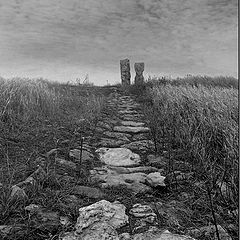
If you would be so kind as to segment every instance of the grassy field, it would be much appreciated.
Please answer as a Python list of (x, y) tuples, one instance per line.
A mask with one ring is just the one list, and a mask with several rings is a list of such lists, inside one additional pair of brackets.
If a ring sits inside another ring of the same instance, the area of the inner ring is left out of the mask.
[[(39, 204), (50, 211), (55, 211), (67, 216), (75, 223), (78, 216), (78, 207), (69, 208), (64, 201), (71, 195), (71, 190), (77, 185), (86, 184), (88, 176), (88, 166), (84, 166), (79, 173), (81, 177), (74, 171), (64, 177), (59, 171), (67, 171), (63, 169), (55, 169), (55, 159), (59, 157), (68, 160), (72, 160), (69, 156), (70, 149), (79, 148), (83, 137), (86, 144), (92, 139), (96, 125), (104, 111), (106, 97), (114, 90), (110, 86), (100, 87), (54, 83), (43, 80), (20, 79), (16, 78), (8, 80), (0, 78), (0, 85), (0, 225), (11, 225), (16, 227), (12, 235), (8, 235), (8, 239), (54, 239), (62, 232), (71, 231), (71, 226), (67, 228), (45, 224), (41, 225), (23, 208), (31, 203)], [(179, 161), (183, 162), (182, 171), (193, 176), (183, 190), (180, 186), (169, 186), (170, 193), (166, 194), (163, 201), (168, 202), (177, 199), (189, 208), (189, 213), (183, 214), (184, 229), (191, 227), (205, 226), (210, 222), (227, 226), (233, 226), (228, 231), (234, 239), (237, 239), (238, 229), (238, 212), (239, 186), (238, 171), (239, 148), (238, 124), (239, 120), (238, 97), (238, 81), (230, 77), (220, 77), (192, 76), (186, 78), (171, 80), (164, 78), (149, 78), (147, 82), (142, 85), (134, 85), (124, 89), (119, 85), (114, 86), (120, 91), (133, 94), (141, 104), (155, 144), (155, 155), (167, 156), (168, 161), (166, 174), (174, 173), (178, 166)], [(41, 158), (47, 159), (46, 175), (41, 183), (27, 190), (28, 199), (23, 201), (11, 199), (12, 186), (24, 180), (38, 168)], [(120, 189), (112, 189), (107, 196), (114, 200), (116, 194), (127, 195)], [(88, 198), (82, 198), (78, 206), (90, 205), (94, 201)], [(183, 191), (188, 195), (185, 201), (179, 199)], [(125, 196), (128, 201), (134, 200)]]
[[(69, 191), (74, 185), (70, 180), (58, 179), (59, 176), (54, 167), (54, 161), (55, 157), (61, 157), (69, 160), (69, 153), (70, 149), (79, 148), (83, 136), (86, 142), (91, 138), (94, 129), (104, 105), (106, 91), (99, 91), (99, 87), (79, 86), (64, 84), (54, 83), (42, 80), (21, 79), (17, 78), (8, 80), (0, 78), (0, 159), (1, 163), (0, 170), (0, 225), (21, 225), (25, 226), (18, 232), (18, 227), (7, 239), (45, 239), (49, 237), (50, 228), (54, 231), (61, 231), (61, 229), (52, 229), (53, 226), (41, 226), (32, 220), (24, 209), (29, 203), (37, 203), (43, 206), (47, 209), (65, 211), (74, 218), (78, 215), (77, 209), (66, 209), (62, 204), (62, 199), (70, 194)], [(52, 153), (48, 158), (47, 174), (40, 185), (30, 188), (27, 193), (29, 197), (26, 201), (21, 201), (11, 198), (12, 186), (24, 180), (40, 166), (36, 164), (36, 160), (46, 156), (46, 153)], [(82, 175), (81, 182), (88, 176)], [(43, 185), (51, 187), (42, 188)], [(70, 173), (73, 177), (75, 172)]]
[[(174, 80), (168, 80), (164, 78), (159, 78), (149, 79), (143, 86), (131, 86), (130, 92), (138, 95), (138, 100), (143, 103), (146, 119), (148, 119), (155, 145), (156, 154), (162, 154), (165, 150), (169, 155), (169, 159), (168, 173), (173, 172), (177, 167), (175, 161), (180, 160), (186, 163), (184, 169), (186, 173), (193, 173), (194, 177), (188, 190), (190, 194), (194, 193), (195, 197), (187, 203), (199, 218), (192, 220), (204, 224), (208, 222), (205, 220), (210, 218), (212, 222), (219, 224), (226, 224), (233, 223), (235, 231), (233, 234), (237, 240), (238, 216), (234, 210), (238, 209), (239, 193), (239, 178), (238, 174), (239, 154), (239, 132), (238, 85), (238, 81), (230, 77), (216, 77), (214, 78), (197, 76)], [(197, 183), (201, 183), (202, 188), (197, 188)], [(179, 192), (174, 189), (177, 196)]]

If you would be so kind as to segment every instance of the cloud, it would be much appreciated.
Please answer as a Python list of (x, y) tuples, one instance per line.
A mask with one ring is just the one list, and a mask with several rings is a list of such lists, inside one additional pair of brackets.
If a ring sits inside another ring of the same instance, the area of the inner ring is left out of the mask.
[(178, 74), (194, 73), (223, 74), (236, 75), (237, 71), (237, 0), (130, 0), (50, 0), (30, 0), (26, 1), (8, 0), (0, 0), (0, 51), (2, 58), (0, 70), (7, 73), (9, 66), (14, 65), (19, 69), (17, 73), (26, 71), (26, 74), (45, 74), (53, 77), (56, 72), (61, 80), (61, 72), (65, 75), (75, 75), (69, 71), (82, 72), (87, 71), (94, 76), (95, 81), (105, 78), (107, 73), (108, 78), (120, 79), (119, 74), (119, 59), (127, 57), (131, 59), (132, 65), (136, 61), (145, 61), (147, 73), (159, 73), (164, 72)]

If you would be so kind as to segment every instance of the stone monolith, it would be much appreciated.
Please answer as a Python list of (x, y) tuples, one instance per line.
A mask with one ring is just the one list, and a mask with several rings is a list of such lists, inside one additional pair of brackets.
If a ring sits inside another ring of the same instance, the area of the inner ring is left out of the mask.
[(120, 65), (121, 75), (122, 85), (127, 86), (125, 85), (130, 85), (130, 80), (131, 76), (130, 71), (130, 63), (129, 59), (123, 59), (125, 60), (120, 60)]
[(135, 63), (134, 66), (136, 73), (135, 80), (135, 84), (142, 84), (144, 81), (143, 73), (144, 69), (144, 63), (142, 62), (138, 63)]

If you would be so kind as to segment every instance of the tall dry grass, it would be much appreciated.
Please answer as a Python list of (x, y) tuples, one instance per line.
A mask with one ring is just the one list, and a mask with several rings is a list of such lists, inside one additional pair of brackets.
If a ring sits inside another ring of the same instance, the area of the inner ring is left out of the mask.
[(0, 121), (10, 124), (14, 124), (20, 122), (26, 122), (39, 119), (59, 118), (64, 116), (72, 116), (79, 117), (80, 114), (85, 118), (92, 119), (98, 115), (103, 104), (103, 98), (89, 92), (82, 94), (81, 87), (75, 86), (67, 86), (57, 83), (53, 83), (42, 80), (35, 80), (24, 78), (16, 78), (7, 80), (2, 78), (0, 80)]
[(238, 209), (238, 169), (239, 153), (238, 149), (239, 145), (238, 127), (238, 90), (233, 88), (228, 88), (205, 86), (199, 84), (197, 87), (187, 84), (177, 86), (169, 84), (153, 84), (149, 91), (152, 101), (152, 106), (148, 105), (145, 109), (146, 116), (150, 122), (151, 131), (154, 139), (157, 153), (163, 150), (172, 151), (174, 160), (174, 150), (182, 149), (184, 154), (183, 159), (192, 165), (190, 171), (194, 172), (197, 181), (203, 181), (206, 187), (210, 188), (211, 192), (220, 191), (220, 196), (214, 200), (215, 206), (221, 204), (230, 209)]

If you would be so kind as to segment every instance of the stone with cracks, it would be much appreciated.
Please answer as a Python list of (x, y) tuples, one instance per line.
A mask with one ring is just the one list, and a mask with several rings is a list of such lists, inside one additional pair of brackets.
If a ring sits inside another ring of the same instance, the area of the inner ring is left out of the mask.
[(139, 151), (143, 153), (149, 151), (153, 151), (154, 149), (154, 145), (153, 141), (149, 140), (139, 140), (141, 141), (137, 141), (122, 145), (121, 147), (127, 148), (133, 151)]
[(115, 126), (114, 129), (114, 131), (118, 132), (129, 133), (139, 133), (148, 132), (151, 130), (147, 127), (139, 127), (123, 126)]
[(141, 217), (139, 218), (152, 216), (155, 218), (156, 218), (156, 214), (153, 212), (152, 208), (148, 205), (134, 204), (136, 205), (133, 205), (132, 209), (130, 209), (129, 213), (134, 216), (137, 217)]
[(130, 150), (126, 148), (100, 148), (96, 151), (99, 155), (100, 161), (101, 161), (108, 165), (117, 166), (135, 166), (139, 165), (140, 161), (140, 157), (139, 155), (134, 153)]
[(124, 85), (125, 86), (130, 85), (131, 74), (130, 73), (130, 63), (129, 59), (122, 59), (124, 60), (120, 60), (120, 67), (121, 75), (122, 85)]
[(121, 123), (120, 121), (121, 125), (128, 126), (139, 127), (144, 126), (145, 123), (141, 122), (129, 121), (121, 121)]
[(114, 132), (107, 131), (102, 134), (106, 135), (107, 137), (114, 138), (120, 140), (122, 140), (126, 142), (130, 142), (129, 138), (131, 138), (131, 135), (129, 134)]
[(159, 187), (157, 186), (166, 187), (165, 183), (164, 182), (165, 177), (163, 176), (158, 172), (156, 172), (148, 174), (146, 180), (149, 185), (153, 187)]
[(136, 71), (135, 82), (133, 83), (138, 84), (143, 84), (144, 80), (143, 74), (144, 68), (144, 63), (142, 62), (138, 63), (135, 63), (134, 65), (135, 73)]
[(88, 229), (94, 224), (99, 223), (105, 223), (111, 226), (115, 229), (117, 229), (127, 224), (128, 224), (128, 217), (125, 213), (126, 207), (122, 204), (120, 202), (116, 201), (112, 203), (105, 200), (100, 201), (86, 207), (83, 207), (79, 209), (79, 216), (75, 227), (78, 234), (82, 233)]
[(104, 138), (102, 138), (97, 144), (96, 142), (96, 146), (99, 147), (109, 147), (107, 148), (111, 147), (114, 148), (119, 147), (127, 142), (123, 140), (112, 139)]
[(105, 188), (110, 187), (115, 187), (124, 186), (130, 190), (135, 194), (142, 193), (151, 192), (151, 188), (145, 185), (146, 178), (147, 174), (140, 172), (124, 174), (120, 174), (116, 171), (112, 170), (105, 166), (106, 167), (96, 168), (92, 169), (94, 170), (90, 170), (90, 181), (98, 183), (100, 183), (101, 187)]

